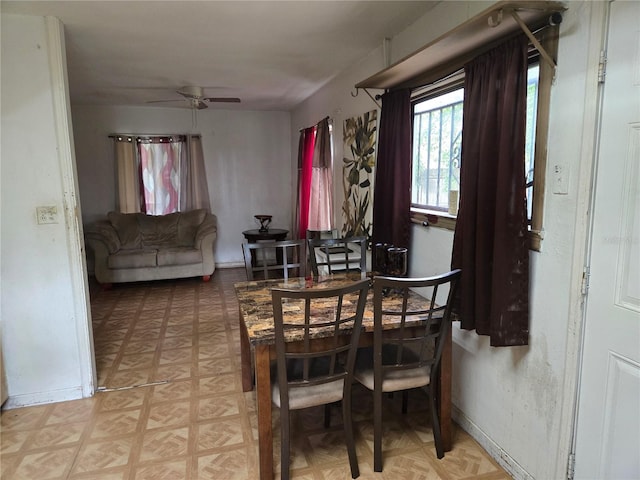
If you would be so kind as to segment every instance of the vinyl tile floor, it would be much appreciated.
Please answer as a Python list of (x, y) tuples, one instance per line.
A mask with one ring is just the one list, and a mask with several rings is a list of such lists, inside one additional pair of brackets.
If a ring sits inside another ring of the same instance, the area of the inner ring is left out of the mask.
[[(0, 475), (3, 480), (89, 479), (102, 480), (136, 479), (171, 480), (191, 479), (232, 480), (257, 479), (257, 418), (254, 392), (242, 393), (240, 374), (238, 309), (233, 283), (245, 280), (244, 269), (217, 269), (210, 282), (193, 279), (115, 285), (110, 291), (92, 285), (91, 309), (99, 391), (91, 398), (6, 410), (0, 416)], [(408, 415), (400, 414), (400, 397), (386, 399), (383, 448), (384, 472), (375, 474), (372, 469), (372, 402), (370, 393), (358, 386), (354, 387), (354, 422), (361, 479), (470, 479), (503, 480), (511, 478), (468, 434), (454, 424), (453, 450), (437, 461), (425, 398), (421, 391), (410, 392)], [(324, 429), (322, 407), (292, 413), (292, 441), (291, 478), (303, 480), (340, 480), (350, 478), (339, 408), (333, 408), (332, 426)], [(274, 408), (274, 460), (277, 478), (280, 472), (278, 410)]]

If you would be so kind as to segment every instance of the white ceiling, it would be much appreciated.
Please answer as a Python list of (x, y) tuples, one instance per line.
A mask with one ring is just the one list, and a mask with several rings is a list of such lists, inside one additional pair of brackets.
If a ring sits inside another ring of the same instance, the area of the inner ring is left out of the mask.
[[(383, 44), (383, 38), (395, 36), (438, 2), (431, 1), (169, 1), (1, 1), (1, 13), (9, 13), (58, 17), (65, 26), (65, 31), (71, 102), (77, 104), (187, 106), (175, 90), (186, 85), (205, 86), (205, 95), (215, 97), (241, 97), (242, 104), (210, 104), (210, 108), (234, 108), (260, 110), (289, 110), (312, 94), (338, 73)], [(176, 98), (178, 102), (151, 104), (145, 102)]]

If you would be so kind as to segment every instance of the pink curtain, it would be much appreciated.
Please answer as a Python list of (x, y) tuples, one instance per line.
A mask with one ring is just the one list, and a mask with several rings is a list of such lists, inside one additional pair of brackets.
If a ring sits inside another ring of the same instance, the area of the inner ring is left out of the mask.
[(311, 230), (322, 231), (333, 230), (333, 199), (332, 190), (333, 166), (331, 148), (331, 142), (329, 122), (328, 117), (317, 124), (315, 144), (314, 148), (309, 210), (309, 216), (307, 228)]
[(298, 219), (297, 217), (298, 232), (297, 236), (302, 239), (306, 238), (306, 232), (308, 228), (309, 218), (309, 211), (313, 165), (313, 160), (316, 131), (316, 126), (302, 130), (300, 137), (298, 167), (299, 172), (298, 195)]
[(140, 163), (144, 193), (144, 212), (151, 215), (162, 215), (177, 212), (179, 208), (180, 168), (180, 159), (182, 147), (182, 142), (174, 142), (170, 143), (139, 143)]

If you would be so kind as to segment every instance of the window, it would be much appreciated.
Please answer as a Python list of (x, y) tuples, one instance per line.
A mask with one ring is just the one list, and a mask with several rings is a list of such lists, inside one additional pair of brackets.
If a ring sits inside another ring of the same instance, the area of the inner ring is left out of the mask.
[[(454, 90), (427, 96), (415, 102), (413, 109), (413, 133), (412, 194), (412, 206), (423, 209), (447, 212), (455, 215), (458, 206), (450, 204), (450, 191), (459, 192), (464, 88), (459, 88), (459, 79), (453, 86)], [(533, 193), (535, 138), (539, 74), (539, 66), (537, 63), (529, 67), (528, 75), (525, 162), (525, 171), (527, 175), (527, 195), (528, 217), (531, 220)], [(457, 195), (453, 194), (451, 201), (457, 200)]]
[[(412, 215), (414, 223), (422, 223), (426, 220), (429, 224), (454, 230), (459, 187), (460, 160), (461, 155), (464, 79), (461, 71), (430, 86), (414, 91), (413, 114)], [(539, 53), (532, 48), (528, 73), (525, 163), (527, 189), (527, 207), (530, 237), (530, 248), (539, 250), (542, 237), (542, 218), (546, 159), (549, 101), (554, 68), (540, 58)], [(557, 50), (557, 29), (539, 31), (538, 37), (545, 50), (555, 57)]]
[(180, 211), (188, 211), (201, 208), (209, 210), (210, 206), (203, 152), (200, 135), (141, 135), (115, 134), (110, 136), (113, 140), (117, 179), (117, 188), (116, 208), (122, 213), (132, 213), (141, 212), (150, 215), (164, 215)]

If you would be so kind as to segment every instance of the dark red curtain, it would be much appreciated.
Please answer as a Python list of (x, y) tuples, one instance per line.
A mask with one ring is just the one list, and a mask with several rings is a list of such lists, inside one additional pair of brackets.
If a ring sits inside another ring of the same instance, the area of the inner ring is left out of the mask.
[(410, 90), (405, 89), (385, 93), (382, 97), (382, 105), (379, 131), (374, 193), (372, 243), (389, 243), (399, 247), (409, 247), (410, 236), (411, 170), (411, 141), (412, 123)]
[(305, 239), (309, 220), (309, 209), (310, 201), (314, 151), (315, 144), (316, 126), (304, 129), (300, 133), (298, 167), (299, 174), (298, 195), (298, 238)]
[(457, 313), (463, 329), (475, 330), (478, 334), (489, 335), (492, 346), (528, 345), (529, 321), (529, 260), (524, 162), (527, 76), (527, 38), (522, 36), (508, 41), (491, 51), (475, 59), (465, 66), (465, 88), (462, 148), (460, 204), (453, 244), (452, 267), (463, 269), (457, 304)]

